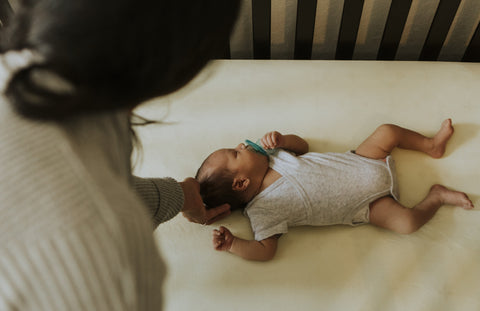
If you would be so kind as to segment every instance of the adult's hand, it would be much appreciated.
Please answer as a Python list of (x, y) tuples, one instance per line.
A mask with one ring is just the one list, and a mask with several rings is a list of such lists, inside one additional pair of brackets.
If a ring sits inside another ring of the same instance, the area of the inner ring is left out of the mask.
[(197, 180), (191, 177), (186, 179), (182, 182), (180, 184), (184, 193), (184, 205), (182, 211), (183, 216), (192, 222), (203, 224), (210, 224), (215, 222), (227, 216), (231, 213), (229, 204), (225, 204), (214, 208), (206, 209), (204, 204), (200, 195), (200, 186)]

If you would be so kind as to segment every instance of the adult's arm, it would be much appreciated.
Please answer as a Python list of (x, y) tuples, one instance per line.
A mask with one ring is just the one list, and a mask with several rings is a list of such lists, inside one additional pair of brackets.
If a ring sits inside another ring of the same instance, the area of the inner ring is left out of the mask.
[(180, 184), (172, 178), (143, 178), (135, 176), (133, 178), (135, 189), (144, 202), (147, 207), (152, 220), (153, 220), (155, 228), (161, 223), (169, 220), (178, 214), (182, 210), (184, 203), (184, 193)]

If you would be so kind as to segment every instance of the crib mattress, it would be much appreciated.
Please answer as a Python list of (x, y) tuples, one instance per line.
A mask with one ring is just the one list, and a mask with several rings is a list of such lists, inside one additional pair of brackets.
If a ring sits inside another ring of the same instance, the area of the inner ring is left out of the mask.
[[(405, 150), (394, 151), (402, 205), (413, 206), (424, 197), (432, 184), (438, 183), (468, 193), (476, 206), (480, 205), (480, 191), (478, 186), (480, 149), (480, 64), (470, 63), (350, 61), (279, 61), (225, 60), (214, 62), (195, 80), (183, 90), (168, 97), (157, 99), (138, 108), (136, 112), (147, 118), (161, 120), (162, 124), (136, 128), (142, 147), (137, 157), (135, 171), (139, 176), (170, 176), (180, 180), (194, 174), (205, 157), (215, 149), (234, 146), (248, 138), (256, 138), (271, 130), (301, 135), (309, 142), (311, 151), (322, 152), (342, 152), (356, 147), (381, 123), (393, 123), (430, 135), (435, 133), (444, 119), (452, 117), (455, 132), (442, 159), (432, 159), (425, 155)], [(292, 228), (287, 235), (280, 238), (277, 255), (272, 261), (264, 263), (246, 261), (231, 254), (214, 250), (211, 241), (213, 229), (223, 224), (240, 237), (252, 239), (253, 235), (247, 218), (238, 212), (215, 224), (207, 226), (190, 223), (180, 215), (159, 227), (155, 233), (161, 253), (168, 266), (169, 272), (163, 290), (166, 310), (480, 310), (480, 284), (480, 214), (478, 208), (469, 211), (445, 205), (428, 224), (412, 235), (400, 235), (368, 225), (358, 227), (342, 226)]]

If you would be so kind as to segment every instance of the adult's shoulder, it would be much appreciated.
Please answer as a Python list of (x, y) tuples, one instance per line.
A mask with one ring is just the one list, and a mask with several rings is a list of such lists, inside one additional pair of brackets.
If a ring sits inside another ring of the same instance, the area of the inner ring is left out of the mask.
[[(3, 99), (0, 105), (0, 216), (2, 222), (0, 229), (0, 239), (4, 240), (15, 235), (17, 240), (20, 236), (27, 238), (46, 234), (67, 228), (72, 231), (93, 219), (103, 220), (111, 227), (120, 227), (121, 222), (136, 222), (139, 227), (145, 226), (147, 231), (151, 228), (141, 202), (137, 198), (130, 187), (127, 179), (128, 171), (117, 175), (113, 167), (99, 168), (110, 159), (99, 159), (95, 167), (91, 165), (92, 158), (85, 158), (89, 153), (87, 149), (80, 153), (75, 148), (76, 142), (65, 133), (65, 128), (56, 122), (35, 121), (23, 118), (15, 113)], [(112, 166), (125, 166), (129, 164), (124, 162)], [(93, 153), (101, 158), (100, 153)]]

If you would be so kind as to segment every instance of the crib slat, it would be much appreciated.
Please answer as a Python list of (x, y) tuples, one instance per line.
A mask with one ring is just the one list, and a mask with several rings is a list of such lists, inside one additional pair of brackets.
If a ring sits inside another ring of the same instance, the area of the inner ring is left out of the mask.
[(222, 58), (225, 59), (231, 59), (230, 45), (228, 43), (224, 52), (224, 54)]
[(252, 6), (253, 40), (253, 47), (254, 59), (270, 59), (271, 27), (271, 0), (252, 0)]
[(412, 0), (392, 0), (392, 1), (387, 20), (382, 39), (377, 56), (377, 60), (394, 60), (398, 47), (405, 25), (411, 6)]
[(353, 55), (361, 17), (363, 9), (364, 0), (345, 0), (340, 29), (336, 52), (335, 59), (340, 60), (351, 60)]
[(312, 51), (313, 39), (315, 23), (315, 18), (316, 12), (317, 0), (298, 0), (297, 10), (296, 31), (295, 44), (294, 59), (311, 59)]
[(461, 0), (441, 0), (439, 4), (427, 38), (425, 41), (422, 51), (420, 55), (419, 60), (426, 61), (433, 61), (437, 60), (441, 50), (457, 11), (460, 4)]
[(462, 61), (467, 62), (480, 62), (480, 22), (477, 26), (476, 30), (468, 46), (462, 59)]
[(12, 7), (11, 6), (8, 0), (0, 0), (0, 19), (2, 27), (8, 25), (10, 18), (10, 17), (13, 13)]

